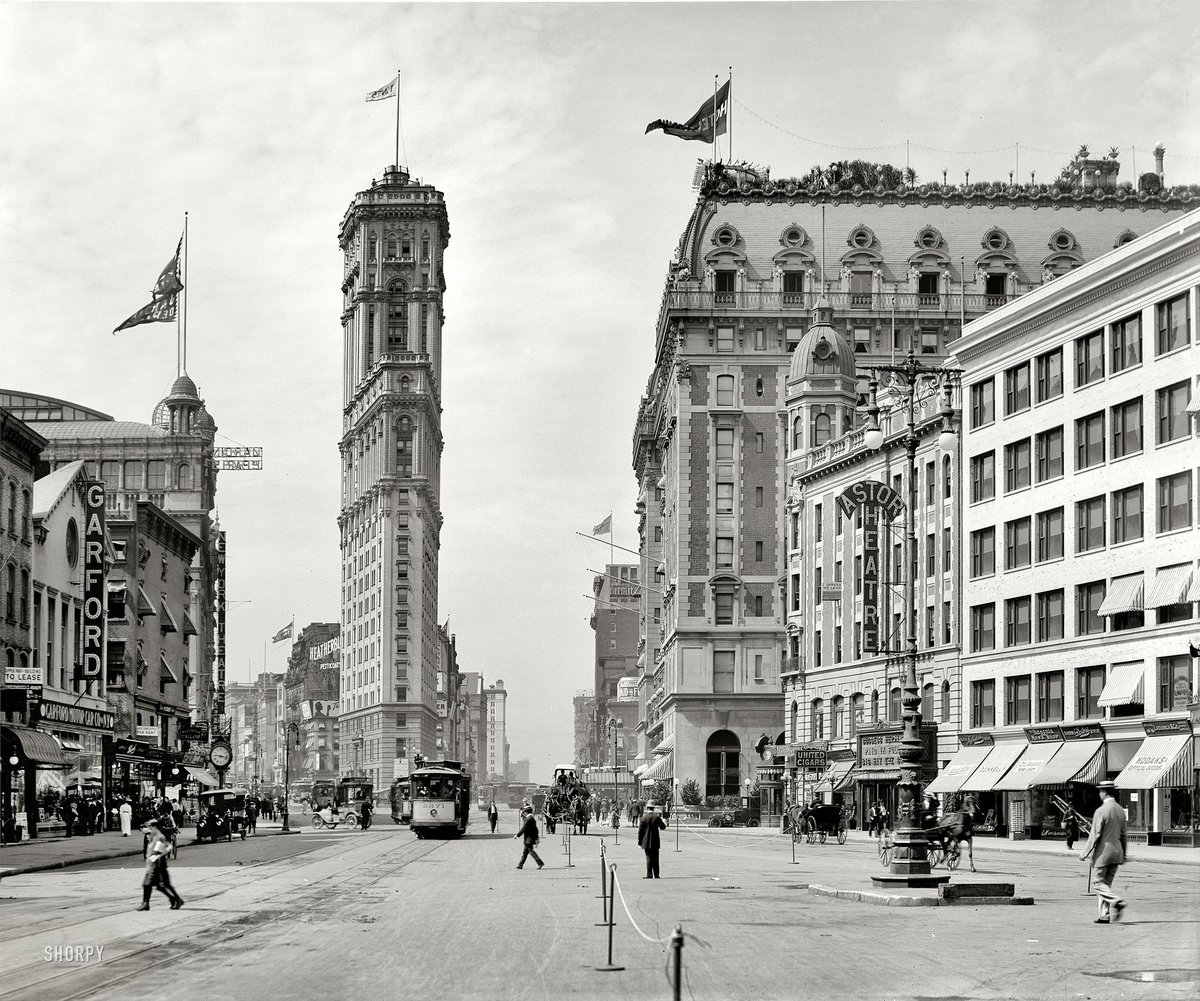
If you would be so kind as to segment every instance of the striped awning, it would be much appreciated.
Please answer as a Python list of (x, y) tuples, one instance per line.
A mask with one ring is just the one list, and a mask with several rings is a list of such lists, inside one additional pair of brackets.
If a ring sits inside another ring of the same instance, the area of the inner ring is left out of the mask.
[(993, 791), (1024, 791), (1034, 785), (1039, 783), (1039, 779), (1064, 745), (1059, 741), (1044, 742), (1027, 744), (1022, 753), (1003, 778), (996, 782), (993, 787)]
[(1011, 766), (1022, 753), (1027, 745), (1023, 743), (995, 745), (987, 757), (963, 784), (963, 790), (975, 792), (983, 792), (992, 790), (996, 783), (1002, 779)]
[(963, 746), (948, 763), (946, 767), (926, 788), (927, 792), (939, 794), (957, 792), (992, 750), (993, 745), (989, 744)]
[(1144, 574), (1135, 574), (1126, 577), (1114, 578), (1109, 586), (1106, 596), (1098, 610), (1099, 616), (1110, 616), (1143, 609)]
[(672, 734), (666, 736), (653, 748), (653, 752), (657, 754), (665, 753), (673, 751), (675, 744), (675, 736), (673, 732)]
[(12, 736), (20, 747), (22, 756), (31, 762), (50, 767), (63, 767), (75, 764), (75, 755), (68, 756), (64, 753), (57, 739), (50, 734), (31, 728), (20, 725), (5, 723), (3, 727), (4, 733)]
[(1103, 707), (1121, 706), (1144, 703), (1144, 662), (1139, 661), (1114, 664), (1098, 700), (1098, 706)]
[(1177, 566), (1158, 569), (1154, 582), (1145, 601), (1145, 608), (1154, 608), (1185, 603), (1193, 575), (1192, 564), (1182, 564)]
[(1185, 786), (1190, 787), (1194, 781), (1193, 774), (1192, 734), (1183, 733), (1150, 736), (1145, 739), (1132, 759), (1114, 780), (1118, 788), (1142, 790), (1146, 789)]
[(1053, 759), (1031, 783), (1038, 786), (1064, 786), (1069, 782), (1077, 782), (1095, 784), (1104, 778), (1105, 743), (1102, 739), (1066, 741)]
[(193, 766), (185, 765), (185, 769), (190, 777), (199, 784), (206, 787), (216, 787), (218, 784), (217, 780), (207, 770)]
[(673, 753), (668, 753), (660, 758), (649, 766), (645, 773), (641, 777), (643, 781), (654, 781), (671, 778), (673, 774), (672, 768), (673, 764)]
[(1184, 600), (1187, 602), (1195, 602), (1200, 601), (1200, 571), (1192, 575), (1189, 588)]
[(843, 786), (848, 775), (855, 763), (854, 759), (837, 760), (830, 763), (821, 779), (817, 784), (814, 790), (815, 794), (836, 791)]

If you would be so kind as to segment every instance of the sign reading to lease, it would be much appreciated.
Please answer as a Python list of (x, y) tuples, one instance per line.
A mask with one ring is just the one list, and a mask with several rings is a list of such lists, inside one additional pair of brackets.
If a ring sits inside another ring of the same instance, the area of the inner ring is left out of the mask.
[(85, 487), (85, 513), (83, 585), (82, 647), (81, 658), (76, 674), (77, 680), (98, 681), (102, 678), (104, 665), (104, 630), (106, 610), (106, 590), (104, 564), (105, 515), (105, 490), (103, 482), (88, 482)]

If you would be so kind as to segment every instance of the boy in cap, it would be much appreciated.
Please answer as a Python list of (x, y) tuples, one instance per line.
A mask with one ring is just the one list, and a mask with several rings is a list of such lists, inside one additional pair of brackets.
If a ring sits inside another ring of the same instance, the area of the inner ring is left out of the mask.
[(1115, 782), (1103, 781), (1097, 785), (1102, 801), (1093, 816), (1090, 836), (1079, 859), (1086, 861), (1091, 856), (1093, 867), (1092, 885), (1098, 897), (1099, 915), (1094, 923), (1101, 924), (1119, 921), (1126, 904), (1113, 892), (1112, 885), (1119, 867), (1126, 859), (1126, 819), (1124, 811), (1115, 798)]

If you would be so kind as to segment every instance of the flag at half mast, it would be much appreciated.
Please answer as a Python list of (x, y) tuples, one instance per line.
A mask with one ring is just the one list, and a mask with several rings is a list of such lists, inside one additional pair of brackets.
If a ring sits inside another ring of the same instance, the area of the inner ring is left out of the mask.
[(380, 101), (394, 96), (396, 92), (397, 78), (393, 78), (388, 84), (369, 93), (366, 97), (366, 102)]
[(293, 636), (293, 623), (290, 623), (279, 630), (272, 638), (272, 643), (276, 643), (281, 642)]
[(607, 533), (611, 535), (611, 514), (593, 528), (593, 535), (599, 535)]
[(696, 140), (711, 144), (717, 135), (725, 134), (727, 130), (729, 106), (730, 82), (726, 81), (713, 96), (707, 99), (687, 122), (681, 123), (660, 119), (650, 123), (646, 128), (646, 133), (660, 128), (667, 134), (687, 140)]
[(174, 256), (162, 270), (151, 293), (152, 300), (121, 323), (113, 332), (150, 322), (169, 322), (177, 319), (178, 294), (184, 287), (179, 275), (179, 262), (183, 241), (181, 237)]

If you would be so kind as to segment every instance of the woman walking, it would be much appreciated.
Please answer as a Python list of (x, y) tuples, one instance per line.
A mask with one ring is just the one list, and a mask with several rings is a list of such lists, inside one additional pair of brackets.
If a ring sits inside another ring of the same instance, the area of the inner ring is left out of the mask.
[(137, 911), (148, 911), (152, 889), (156, 887), (170, 900), (170, 909), (179, 909), (184, 902), (171, 883), (168, 870), (167, 859), (172, 847), (171, 843), (160, 828), (158, 821), (152, 820), (145, 825), (149, 840), (145, 871), (142, 886), (143, 900)]

